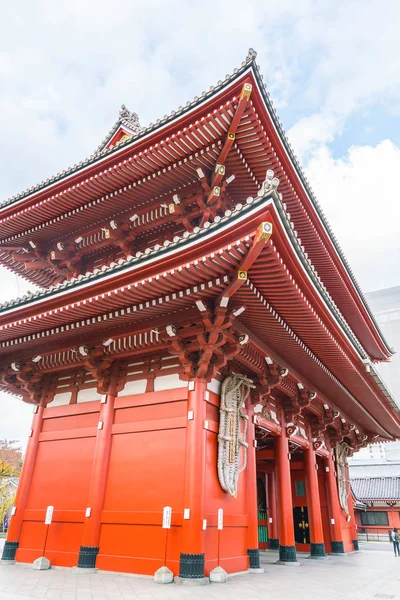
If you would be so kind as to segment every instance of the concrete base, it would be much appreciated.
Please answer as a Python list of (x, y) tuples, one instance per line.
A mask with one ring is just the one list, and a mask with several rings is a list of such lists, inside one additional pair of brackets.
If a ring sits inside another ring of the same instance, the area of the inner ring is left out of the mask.
[(34, 570), (46, 570), (50, 569), (50, 562), (47, 558), (43, 557), (40, 557), (34, 561), (32, 566)]
[(342, 557), (346, 557), (353, 552), (341, 553), (337, 553), (331, 552), (330, 551), (329, 556)]
[(15, 564), (16, 560), (6, 560), (0, 559), (0, 566), (16, 565)]
[(164, 566), (155, 571), (154, 578), (155, 583), (164, 584), (166, 584), (173, 583), (174, 579), (174, 577), (173, 573), (168, 567)]
[(93, 574), (97, 573), (98, 569), (97, 568), (73, 567), (72, 570), (77, 574)]
[(265, 573), (264, 568), (260, 567), (258, 568), (249, 568), (249, 572), (251, 573), (258, 574)]
[(179, 585), (190, 586), (197, 586), (208, 585), (210, 582), (209, 578), (207, 577), (191, 579), (189, 578), (183, 578), (178, 576), (174, 578), (174, 583)]
[(323, 561), (328, 560), (328, 556), (316, 556), (310, 555), (306, 557), (308, 558), (306, 559), (317, 560), (321, 560)]
[(299, 567), (300, 566), (300, 562), (298, 561), (292, 561), (288, 562), (284, 561), (279, 561), (279, 560), (274, 564), (285, 566), (295, 567)]
[(220, 566), (215, 567), (210, 573), (210, 582), (215, 583), (226, 583), (228, 576), (227, 572)]

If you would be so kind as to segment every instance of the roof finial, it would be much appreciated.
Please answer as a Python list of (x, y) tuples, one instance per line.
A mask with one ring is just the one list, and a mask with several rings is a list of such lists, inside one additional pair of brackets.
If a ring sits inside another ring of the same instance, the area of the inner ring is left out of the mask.
[(252, 48), (249, 48), (248, 55), (246, 60), (250, 62), (255, 60), (257, 56), (257, 52)]
[(139, 119), (137, 113), (129, 111), (127, 107), (123, 104), (119, 112), (119, 122), (123, 125), (127, 126), (130, 129), (135, 133), (137, 133), (143, 128), (140, 126)]

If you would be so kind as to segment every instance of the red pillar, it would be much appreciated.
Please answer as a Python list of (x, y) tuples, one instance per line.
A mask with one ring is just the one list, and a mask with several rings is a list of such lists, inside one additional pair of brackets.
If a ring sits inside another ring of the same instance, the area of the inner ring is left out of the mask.
[(297, 563), (294, 533), (293, 509), (291, 483), (290, 462), (288, 439), (285, 424), (282, 428), (282, 432), (281, 436), (277, 437), (275, 442), (276, 452), (276, 470), (278, 482), (279, 498), (279, 562), (283, 563)]
[[(348, 489), (348, 500), (349, 514), (352, 534), (352, 538), (353, 546), (355, 551), (359, 551), (359, 546), (357, 534), (357, 527), (355, 517), (353, 497), (350, 489)], [(345, 473), (347, 473), (346, 480), (349, 481), (348, 466)], [(350, 483), (348, 483), (348, 488), (350, 488)]]
[(26, 451), (18, 488), (14, 505), (15, 510), (15, 514), (12, 516), (2, 556), (2, 561), (13, 563), (20, 539), (23, 522), (23, 516), (27, 503), (39, 445), (39, 438), (42, 429), (44, 406), (37, 406), (35, 416), (34, 414), (31, 430), (31, 434), (29, 438)]
[(95, 568), (99, 548), (101, 525), (101, 517), (103, 509), (105, 496), (110, 455), (111, 451), (112, 429), (114, 418), (114, 407), (116, 394), (115, 389), (114, 383), (106, 397), (106, 401), (100, 405), (99, 423), (98, 428), (95, 447), (88, 502), (85, 519), (82, 543), (79, 553), (78, 568)]
[(326, 479), (326, 487), (327, 491), (330, 520), (332, 553), (337, 554), (344, 554), (344, 547), (340, 520), (341, 518), (341, 509), (339, 501), (338, 490), (335, 472), (335, 466), (333, 461), (332, 452), (330, 451), (329, 456), (324, 459), (324, 463)]
[(247, 412), (249, 419), (247, 437), (248, 444), (247, 457), (247, 479), (246, 483), (247, 487), (248, 519), (248, 545), (249, 567), (251, 572), (264, 572), (260, 565), (258, 542), (258, 509), (257, 486), (256, 451), (255, 440), (254, 407), (250, 405)]
[(325, 552), (321, 508), (319, 490), (317, 464), (315, 451), (310, 441), (310, 448), (304, 452), (306, 478), (308, 514), (310, 529), (310, 533), (311, 551), (310, 556), (313, 558), (325, 558)]
[(269, 549), (279, 549), (278, 527), (277, 506), (277, 491), (276, 476), (275, 472), (270, 472), (272, 473), (268, 473), (268, 545)]
[(204, 532), (203, 527), (205, 492), (206, 444), (206, 430), (204, 426), (206, 418), (206, 406), (205, 395), (207, 388), (207, 384), (204, 380), (196, 378), (189, 382), (188, 397), (188, 416), (186, 432), (185, 477), (184, 500), (184, 513), (182, 525), (179, 579), (197, 579), (199, 583), (208, 582), (208, 578), (204, 578)]

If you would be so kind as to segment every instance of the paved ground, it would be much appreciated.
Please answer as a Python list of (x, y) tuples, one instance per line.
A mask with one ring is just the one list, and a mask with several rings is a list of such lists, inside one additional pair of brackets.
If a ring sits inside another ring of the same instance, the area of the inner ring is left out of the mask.
[(181, 600), (262, 600), (293, 599), (302, 600), (400, 600), (400, 558), (394, 558), (389, 542), (362, 544), (362, 552), (341, 558), (332, 557), (327, 561), (315, 561), (300, 557), (301, 567), (297, 568), (274, 565), (276, 554), (271, 552), (262, 553), (262, 561), (266, 573), (241, 575), (230, 578), (226, 584), (213, 584), (200, 588), (184, 587), (173, 585), (157, 585), (151, 579), (103, 572), (89, 575), (78, 575), (71, 570), (59, 568), (38, 572), (26, 565), (0, 567), (0, 600), (30, 600), (34, 599), (57, 600), (154, 600), (174, 599)]

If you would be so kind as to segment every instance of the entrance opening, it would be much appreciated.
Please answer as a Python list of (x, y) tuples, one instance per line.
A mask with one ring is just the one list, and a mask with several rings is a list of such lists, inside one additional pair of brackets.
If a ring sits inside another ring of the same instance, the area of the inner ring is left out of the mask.
[(295, 540), (296, 544), (310, 544), (310, 537), (308, 517), (308, 509), (304, 506), (299, 507), (293, 507), (293, 514), (294, 526)]
[(264, 549), (268, 548), (268, 533), (267, 510), (267, 497), (266, 480), (265, 476), (261, 476), (257, 477), (257, 489), (258, 511), (258, 532), (259, 548)]

